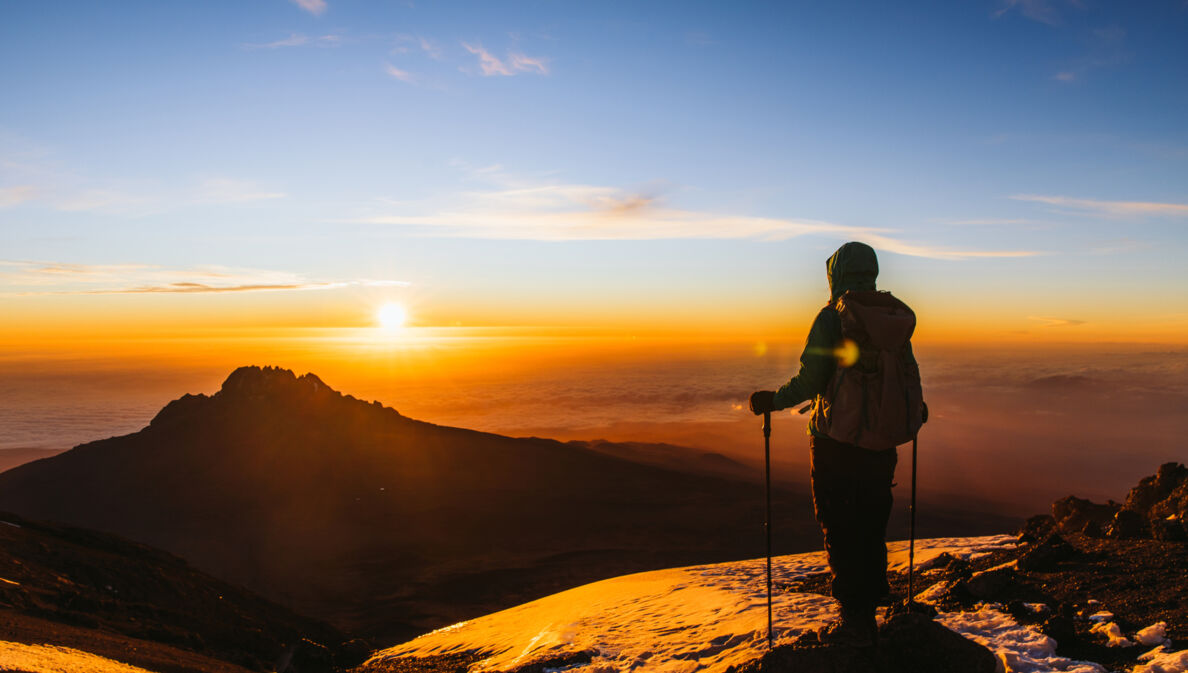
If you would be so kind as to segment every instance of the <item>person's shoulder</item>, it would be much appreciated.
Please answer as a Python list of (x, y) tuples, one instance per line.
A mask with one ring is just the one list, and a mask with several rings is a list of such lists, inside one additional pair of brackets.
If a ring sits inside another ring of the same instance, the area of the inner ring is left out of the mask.
[(817, 320), (826, 319), (831, 319), (839, 317), (836, 301), (831, 301), (822, 306), (817, 315)]
[(840, 315), (837, 309), (836, 302), (831, 301), (820, 309), (814, 321), (814, 327), (818, 329), (823, 328), (831, 332), (835, 331), (840, 332), (841, 326), (841, 320)]

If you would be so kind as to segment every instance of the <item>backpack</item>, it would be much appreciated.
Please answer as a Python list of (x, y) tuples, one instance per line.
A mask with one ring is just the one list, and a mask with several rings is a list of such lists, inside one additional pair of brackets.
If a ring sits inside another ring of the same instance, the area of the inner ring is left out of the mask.
[(839, 363), (824, 392), (816, 398), (813, 408), (813, 428), (838, 441), (873, 450), (888, 449), (912, 440), (922, 424), (922, 390), (919, 369), (910, 353), (910, 340), (916, 325), (915, 314), (907, 305), (887, 292), (850, 290), (844, 293), (834, 304), (840, 318), (843, 341), (838, 351)]

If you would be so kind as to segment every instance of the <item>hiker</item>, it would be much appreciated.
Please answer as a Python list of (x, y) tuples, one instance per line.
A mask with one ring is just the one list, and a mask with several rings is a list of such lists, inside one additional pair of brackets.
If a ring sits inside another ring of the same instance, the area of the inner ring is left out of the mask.
[[(842, 245), (825, 263), (832, 300), (816, 315), (801, 356), (799, 373), (777, 391), (757, 391), (750, 396), (750, 409), (757, 415), (813, 401), (809, 426), (814, 510), (824, 538), (832, 578), (831, 593), (840, 604), (841, 618), (822, 631), (822, 641), (863, 645), (873, 644), (877, 636), (875, 606), (888, 596), (886, 530), (892, 504), (892, 482), (897, 460), (896, 445), (910, 440), (928, 414), (919, 393), (919, 370), (909, 344), (916, 320), (911, 310), (888, 293), (875, 292), (878, 267), (875, 251), (865, 243), (851, 242)], [(893, 389), (896, 397), (879, 405), (870, 400)], [(884, 385), (884, 376), (894, 379), (894, 388)]]

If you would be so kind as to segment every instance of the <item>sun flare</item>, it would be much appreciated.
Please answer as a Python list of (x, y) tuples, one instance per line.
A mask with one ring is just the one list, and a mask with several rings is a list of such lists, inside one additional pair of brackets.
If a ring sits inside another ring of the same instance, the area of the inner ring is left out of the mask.
[(404, 326), (407, 319), (407, 313), (405, 309), (401, 304), (395, 303), (387, 303), (380, 307), (376, 313), (376, 318), (381, 327), (388, 329), (396, 329)]

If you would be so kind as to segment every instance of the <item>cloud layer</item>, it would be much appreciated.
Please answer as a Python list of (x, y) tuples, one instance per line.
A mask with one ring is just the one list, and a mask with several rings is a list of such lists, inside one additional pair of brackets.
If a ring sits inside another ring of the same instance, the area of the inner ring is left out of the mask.
[(1188, 217), (1188, 204), (1160, 202), (1126, 201), (1113, 201), (1055, 196), (1024, 194), (1010, 196), (1013, 200), (1041, 203), (1072, 211), (1114, 217), (1161, 216)]
[(437, 236), (556, 241), (596, 240), (733, 239), (785, 240), (803, 235), (821, 235), (841, 240), (862, 239), (885, 251), (908, 255), (953, 260), (976, 258), (1035, 256), (1040, 252), (1025, 250), (986, 250), (954, 249), (902, 240), (892, 230), (847, 225), (812, 219), (762, 217), (694, 211), (666, 206), (654, 195), (621, 190), (612, 187), (572, 184), (517, 185), (486, 191), (469, 192), (452, 199), (448, 209), (382, 214), (359, 219), (365, 223), (407, 227), (420, 234)]
[(310, 279), (288, 272), (211, 266), (176, 269), (144, 264), (84, 264), (6, 260), (0, 260), (0, 294), (19, 295), (195, 293), (219, 293), (310, 290), (324, 290), (356, 286), (375, 287), (408, 286), (409, 282), (383, 279)]

